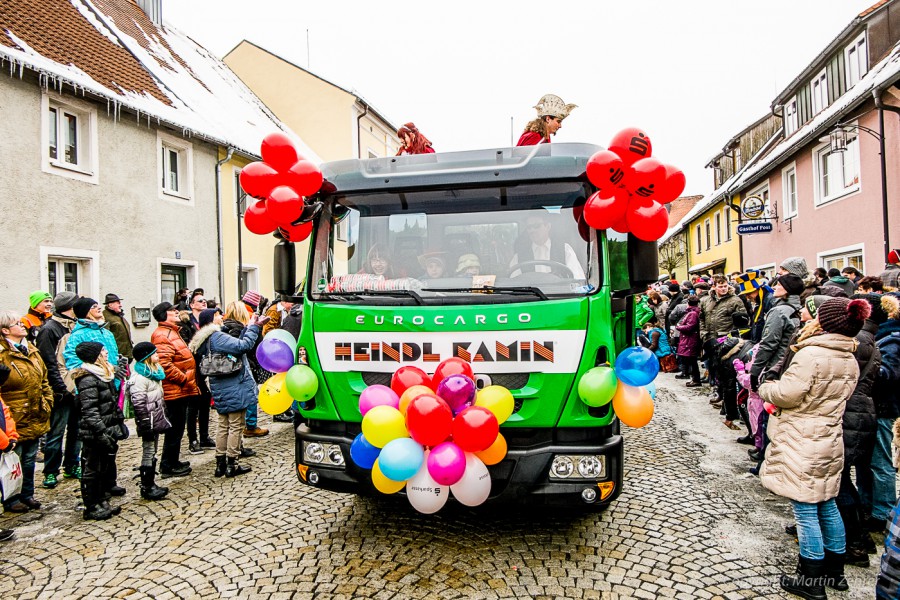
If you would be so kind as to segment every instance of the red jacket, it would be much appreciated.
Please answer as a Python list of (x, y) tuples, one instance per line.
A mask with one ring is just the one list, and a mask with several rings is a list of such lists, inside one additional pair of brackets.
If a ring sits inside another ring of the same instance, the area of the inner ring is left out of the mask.
[(16, 424), (6, 404), (0, 398), (0, 407), (2, 407), (2, 413), (5, 427), (0, 427), (0, 452), (9, 447), (10, 440), (18, 440), (18, 434), (16, 428)]
[(537, 145), (541, 143), (550, 143), (550, 139), (549, 136), (542, 138), (539, 133), (532, 131), (525, 131), (520, 137), (516, 145), (517, 146), (524, 146)]
[(165, 322), (159, 323), (150, 340), (157, 348), (160, 363), (166, 373), (163, 382), (164, 400), (169, 401), (199, 395), (200, 391), (196, 382), (196, 364), (194, 358), (187, 345), (179, 335), (179, 325)]

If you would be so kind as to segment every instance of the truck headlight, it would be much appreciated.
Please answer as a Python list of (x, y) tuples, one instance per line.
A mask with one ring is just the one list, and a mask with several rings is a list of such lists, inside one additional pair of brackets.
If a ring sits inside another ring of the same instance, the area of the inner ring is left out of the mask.
[(562, 478), (568, 478), (574, 473), (574, 465), (572, 460), (567, 456), (558, 455), (554, 457), (551, 465), (550, 472), (551, 477)]
[(313, 463), (323, 463), (325, 455), (325, 450), (322, 444), (318, 443), (306, 443), (305, 448), (304, 455), (306, 462)]
[(602, 455), (554, 455), (548, 474), (551, 479), (576, 479), (599, 480), (606, 478), (606, 457)]
[(343, 468), (345, 465), (345, 459), (339, 444), (334, 444), (315, 442), (303, 442), (303, 452), (304, 462), (308, 464), (316, 464)]
[(578, 462), (578, 472), (581, 477), (586, 478), (596, 478), (602, 474), (603, 466), (597, 456), (582, 456)]

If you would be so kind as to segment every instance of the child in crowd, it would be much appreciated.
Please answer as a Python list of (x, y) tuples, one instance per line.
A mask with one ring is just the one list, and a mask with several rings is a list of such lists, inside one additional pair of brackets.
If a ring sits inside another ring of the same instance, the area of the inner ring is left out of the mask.
[(126, 385), (134, 408), (137, 431), (142, 440), (142, 456), (140, 468), (140, 479), (141, 497), (150, 500), (159, 500), (165, 497), (168, 492), (168, 488), (155, 485), (156, 463), (156, 455), (160, 434), (172, 427), (165, 414), (162, 380), (166, 377), (164, 371), (160, 365), (156, 347), (148, 342), (141, 342), (134, 346), (133, 353), (135, 368)]

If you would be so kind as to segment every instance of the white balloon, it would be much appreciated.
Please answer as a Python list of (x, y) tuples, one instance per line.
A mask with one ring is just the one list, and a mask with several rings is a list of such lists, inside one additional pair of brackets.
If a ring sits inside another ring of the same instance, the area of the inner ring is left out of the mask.
[(425, 458), (418, 472), (406, 482), (406, 493), (410, 503), (419, 513), (430, 514), (435, 513), (445, 505), (448, 499), (450, 490), (449, 486), (438, 484), (430, 475), (427, 468), (427, 451)]
[(463, 477), (455, 484), (450, 487), (455, 498), (462, 504), (469, 506), (477, 506), (485, 502), (491, 492), (491, 479), (487, 468), (484, 464), (474, 453), (466, 452), (466, 468)]

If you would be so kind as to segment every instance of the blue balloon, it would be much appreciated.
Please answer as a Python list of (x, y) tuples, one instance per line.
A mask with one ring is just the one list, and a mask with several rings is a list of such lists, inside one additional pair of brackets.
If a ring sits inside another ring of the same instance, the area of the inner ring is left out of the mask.
[(350, 448), (351, 458), (356, 465), (364, 469), (372, 469), (375, 461), (379, 456), (381, 449), (373, 445), (366, 440), (362, 433), (359, 433), (353, 441)]
[(416, 475), (424, 461), (424, 447), (410, 438), (398, 438), (389, 442), (383, 447), (379, 456), (379, 466), (384, 476), (394, 481), (405, 481)]
[(645, 386), (647, 390), (650, 395), (651, 399), (655, 400), (656, 398), (657, 390), (656, 386), (654, 382), (651, 382)]
[(652, 382), (658, 374), (660, 366), (657, 358), (653, 352), (643, 347), (629, 347), (622, 351), (618, 356), (615, 362), (615, 374), (623, 383), (636, 387), (644, 386)]

